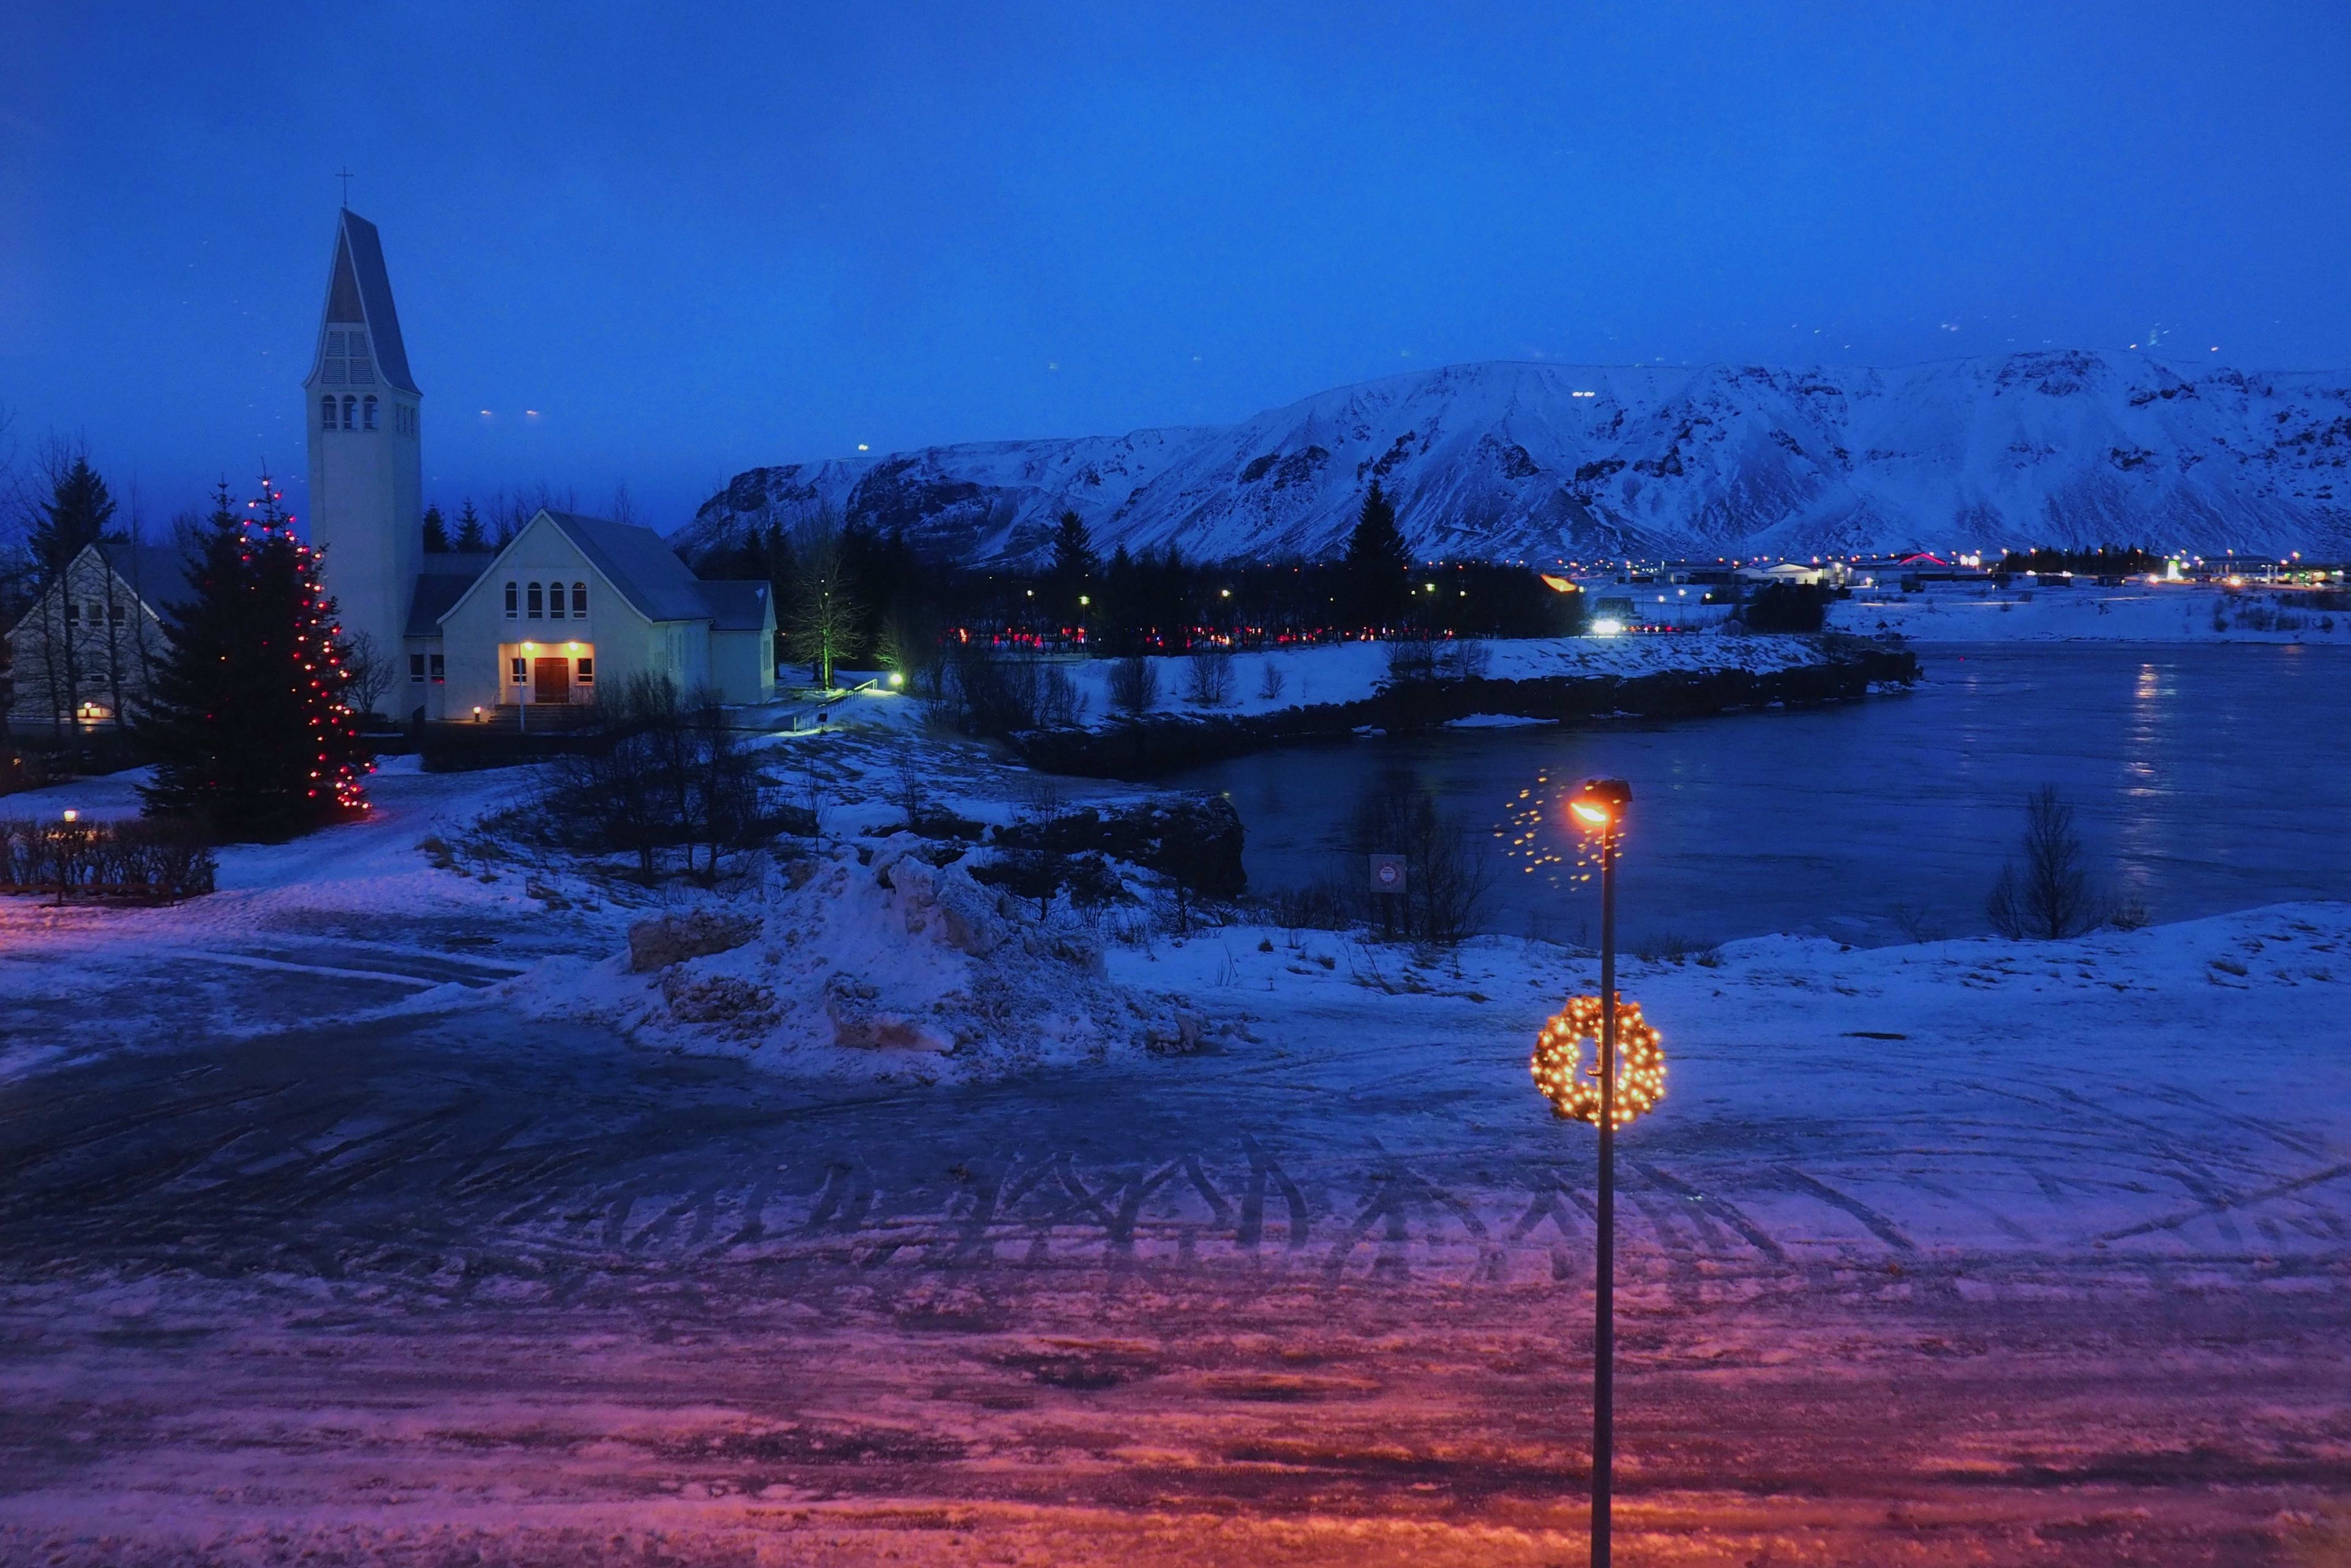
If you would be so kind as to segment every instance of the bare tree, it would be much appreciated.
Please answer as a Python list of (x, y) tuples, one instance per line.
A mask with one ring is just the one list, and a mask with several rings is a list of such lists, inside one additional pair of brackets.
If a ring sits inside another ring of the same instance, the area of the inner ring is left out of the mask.
[(837, 529), (829, 514), (821, 514), (804, 523), (794, 544), (796, 567), (786, 631), (792, 655), (810, 665), (821, 688), (831, 690), (835, 663), (853, 652), (852, 641), (862, 620), (862, 609), (845, 578), (843, 556)]
[(1262, 676), (1258, 695), (1261, 700), (1275, 701), (1282, 696), (1285, 687), (1285, 675), (1283, 670), (1274, 659), (1269, 656), (1262, 661)]
[(1131, 717), (1137, 717), (1155, 707), (1159, 697), (1159, 681), (1156, 668), (1149, 658), (1138, 655), (1119, 660), (1113, 668), (1110, 679), (1110, 694), (1113, 706)]
[(347, 674), (346, 695), (350, 706), (361, 715), (380, 715), (379, 705), (398, 678), (394, 655), (387, 653), (371, 634), (363, 631), (352, 633), (346, 641), (345, 670)]
[(2061, 939), (2080, 934), (2098, 923), (2097, 906), (2072, 806), (2062, 800), (2055, 785), (2045, 785), (2026, 798), (2027, 826), (2022, 841), (2022, 863), (2005, 862), (1987, 900), (1987, 917), (1996, 931), (2011, 938)]
[(1229, 651), (1216, 647), (1205, 647), (1194, 650), (1188, 656), (1185, 691), (1186, 699), (1198, 706), (1223, 706), (1231, 701), (1235, 686), (1233, 657)]

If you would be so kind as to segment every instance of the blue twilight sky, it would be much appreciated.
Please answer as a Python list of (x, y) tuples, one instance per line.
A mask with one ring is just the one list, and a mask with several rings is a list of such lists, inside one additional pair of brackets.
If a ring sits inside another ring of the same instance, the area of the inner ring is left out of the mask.
[(351, 205), (381, 225), (425, 413), (427, 496), (444, 502), (549, 481), (600, 508), (623, 481), (646, 520), (673, 527), (725, 476), (753, 465), (936, 443), (1228, 421), (1332, 385), (1454, 361), (1905, 362), (2030, 346), (2147, 343), (2199, 363), (2351, 368), (2351, 5), (2195, 4), (1287, 5), (509, 5), (344, 0), (204, 5), (20, 0), (0, 9), (0, 390), (21, 455), (50, 431), (78, 436), (156, 519), (265, 461), (299, 481), (301, 405), (341, 166), (354, 170)]

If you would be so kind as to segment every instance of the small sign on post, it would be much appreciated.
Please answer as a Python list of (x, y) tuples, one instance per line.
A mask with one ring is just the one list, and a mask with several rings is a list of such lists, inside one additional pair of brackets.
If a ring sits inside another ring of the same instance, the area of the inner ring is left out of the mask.
[(1374, 852), (1368, 856), (1371, 891), (1376, 894), (1401, 894), (1406, 888), (1406, 859), (1401, 854)]

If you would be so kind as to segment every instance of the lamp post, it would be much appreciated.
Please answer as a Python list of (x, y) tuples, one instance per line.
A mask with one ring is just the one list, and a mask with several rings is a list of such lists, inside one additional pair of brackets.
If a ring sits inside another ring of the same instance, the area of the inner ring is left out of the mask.
[(1590, 779), (1571, 804), (1571, 812), (1599, 838), (1602, 891), (1600, 1031), (1597, 1069), (1599, 1090), (1593, 1436), (1590, 1561), (1593, 1568), (1606, 1568), (1611, 1560), (1611, 1510), (1613, 1485), (1613, 1351), (1614, 1158), (1618, 1000), (1614, 977), (1614, 929), (1616, 842), (1631, 796), (1628, 782), (1614, 779)]

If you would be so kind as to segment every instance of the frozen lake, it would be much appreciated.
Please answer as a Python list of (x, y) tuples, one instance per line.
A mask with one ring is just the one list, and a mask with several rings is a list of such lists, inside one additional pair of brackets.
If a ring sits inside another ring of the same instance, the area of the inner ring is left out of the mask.
[[(1479, 729), (1263, 753), (1196, 769), (1167, 782), (1229, 794), (1248, 827), (1251, 886), (1260, 890), (1361, 873), (1348, 848), (1355, 801), (1388, 775), (1413, 780), (1481, 834), (1500, 830), (1484, 924), (1491, 930), (1573, 940), (1597, 919), (1597, 900), (1574, 877), (1574, 847), (1552, 793), (1594, 775), (1631, 780), (1635, 810), (1622, 885), (1628, 941), (1679, 936), (1708, 942), (1776, 932), (1819, 934), (1862, 945), (1984, 931), (1984, 894), (2022, 830), (2024, 794), (2052, 782), (2074, 803), (2097, 872), (2161, 921), (2186, 919), (2287, 899), (2351, 895), (2351, 651), (2301, 645), (2134, 645), (1940, 646), (1921, 653), (1928, 678), (1912, 694), (1830, 708), (1582, 728)], [(1534, 842), (1511, 850), (1531, 816)]]

